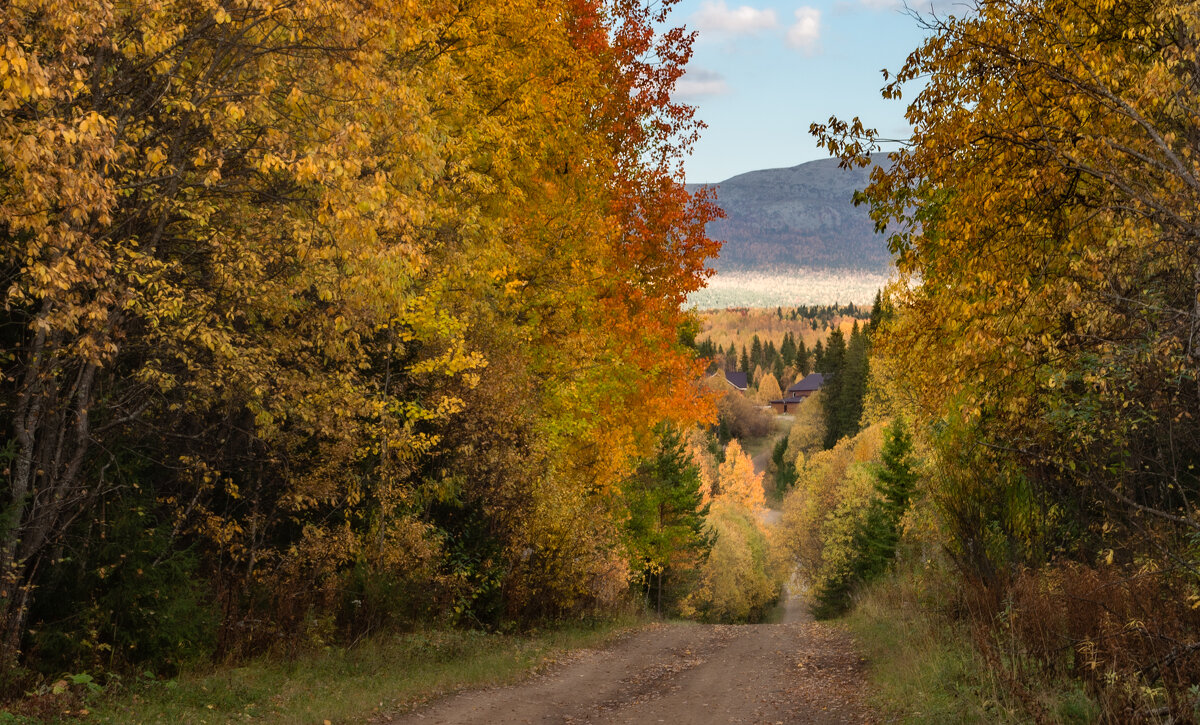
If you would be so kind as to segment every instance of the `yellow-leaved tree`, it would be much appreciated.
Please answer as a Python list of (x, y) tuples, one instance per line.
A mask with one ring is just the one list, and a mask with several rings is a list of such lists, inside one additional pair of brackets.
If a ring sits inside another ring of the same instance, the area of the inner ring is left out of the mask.
[[(1009, 602), (1009, 591), (1024, 591), (1043, 622), (1054, 612), (1072, 625), (1024, 640), (1045, 671), (1072, 657), (1107, 664), (1083, 674), (1119, 714), (1156, 706), (1144, 693), (1165, 692), (1173, 716), (1187, 718), (1195, 701), (1184, 694), (1200, 674), (1194, 632), (1200, 623), (1195, 607), (1200, 561), (1194, 545), (1200, 526), (1200, 421), (1200, 357), (1200, 69), (1195, 62), (1200, 35), (1200, 4), (1193, 1), (979, 2), (962, 16), (927, 19), (930, 35), (884, 89), (894, 99), (911, 83), (921, 82), (906, 111), (914, 134), (873, 173), (865, 196), (896, 254), (900, 278), (891, 293), (898, 313), (882, 330), (876, 352), (885, 357), (893, 401), (924, 422), (922, 432), (937, 453), (937, 500), (950, 549), (967, 580), (985, 592), (978, 601)], [(848, 163), (866, 164), (876, 138), (858, 122), (832, 121), (813, 130)], [(1094, 611), (1081, 611), (1069, 601), (1104, 602)], [(1004, 618), (1021, 620), (1021, 604), (1011, 604)], [(1045, 650), (1036, 642), (1069, 643)]]
[(714, 503), (740, 507), (755, 514), (765, 508), (765, 495), (763, 487), (763, 473), (755, 471), (754, 462), (743, 450), (737, 439), (733, 439), (726, 445), (724, 461), (719, 465), (717, 481), (713, 497)]
[[(705, 419), (711, 403), (692, 388), (701, 364), (678, 342), (685, 295), (701, 284), (716, 246), (703, 232), (716, 208), (682, 187), (681, 157), (699, 129), (689, 109), (669, 97), (690, 53), (691, 34), (665, 26), (667, 5), (576, 0), (414, 4), (384, 0), (172, 0), (115, 4), (98, 0), (17, 0), (0, 9), (0, 262), (4, 270), (0, 391), (5, 467), (0, 533), (0, 667), (14, 664), (32, 639), (70, 628), (81, 654), (104, 645), (133, 658), (179, 662), (188, 644), (238, 655), (284, 637), (321, 639), (337, 629), (350, 635), (444, 611), (471, 623), (546, 616), (610, 602), (624, 580), (611, 495), (658, 421)], [(148, 632), (173, 626), (187, 632), (150, 650)], [(142, 568), (113, 551), (144, 554)]]

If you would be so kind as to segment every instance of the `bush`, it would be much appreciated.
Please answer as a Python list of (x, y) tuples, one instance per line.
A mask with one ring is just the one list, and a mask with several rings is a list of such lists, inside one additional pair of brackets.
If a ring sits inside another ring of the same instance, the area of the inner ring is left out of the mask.
[(824, 448), (823, 442), (825, 437), (825, 422), (821, 399), (822, 394), (818, 392), (807, 399), (799, 408), (795, 415), (788, 437), (788, 456), (799, 468), (803, 465), (803, 459)]
[(43, 583), (43, 594), (31, 613), (30, 660), (46, 671), (60, 672), (69, 669), (107, 670), (126, 663), (173, 675), (185, 663), (211, 654), (219, 619), (218, 606), (200, 574), (200, 558), (175, 538), (172, 526), (156, 517), (151, 496), (134, 494), (120, 506), (114, 506), (115, 519), (91, 524), (104, 532), (89, 539), (67, 559)]
[(753, 402), (740, 393), (730, 392), (718, 401), (719, 426), (723, 443), (732, 438), (745, 439), (760, 438), (769, 434), (773, 428), (775, 416), (771, 410)]
[(709, 531), (715, 540), (703, 570), (701, 585), (684, 606), (685, 616), (696, 616), (706, 621), (729, 622), (744, 622), (761, 621), (778, 600), (782, 590), (785, 569), (755, 515), (743, 507), (719, 500), (713, 503), (708, 520)]

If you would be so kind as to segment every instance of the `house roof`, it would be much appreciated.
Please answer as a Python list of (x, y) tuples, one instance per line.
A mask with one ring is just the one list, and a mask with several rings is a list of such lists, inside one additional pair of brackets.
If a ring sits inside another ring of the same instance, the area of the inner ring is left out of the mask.
[(748, 378), (746, 372), (738, 371), (725, 371), (725, 378), (728, 383), (743, 391), (748, 389)]
[(708, 379), (714, 381), (718, 381), (722, 380), (726, 383), (744, 392), (748, 389), (749, 383), (747, 373), (738, 371), (718, 370), (711, 375)]
[(811, 373), (804, 378), (788, 387), (787, 393), (802, 392), (810, 392), (818, 390), (824, 384), (824, 375), (820, 373)]

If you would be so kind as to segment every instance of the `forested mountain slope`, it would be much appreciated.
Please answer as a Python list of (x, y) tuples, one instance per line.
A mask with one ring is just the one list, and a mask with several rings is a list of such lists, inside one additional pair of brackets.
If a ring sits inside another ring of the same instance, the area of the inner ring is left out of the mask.
[[(865, 207), (854, 207), (853, 192), (866, 188), (870, 169), (840, 170), (837, 159), (823, 159), (785, 168), (751, 171), (715, 184), (718, 205), (725, 211), (727, 217), (709, 223), (709, 235), (725, 242), (717, 265), (720, 270), (756, 270), (802, 267), (813, 269), (887, 269), (891, 259), (882, 235), (876, 234)], [(705, 185), (689, 185), (692, 191)]]

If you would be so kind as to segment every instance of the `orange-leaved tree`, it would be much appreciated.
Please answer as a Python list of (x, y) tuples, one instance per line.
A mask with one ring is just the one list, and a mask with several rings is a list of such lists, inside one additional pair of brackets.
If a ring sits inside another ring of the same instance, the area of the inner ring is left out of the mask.
[[(681, 30), (657, 31), (667, 11), (632, 2), (395, 3), (390, 0), (175, 0), (117, 5), (89, 0), (21, 0), (0, 11), (0, 245), (6, 284), (0, 393), (6, 465), (0, 548), (0, 649), (10, 665), (28, 641), (27, 617), (61, 627), (74, 600), (113, 625), (90, 637), (136, 637), (169, 616), (123, 560), (98, 543), (116, 531), (158, 547), (150, 560), (186, 565), (215, 584), (221, 648), (233, 653), (281, 635), (304, 635), (315, 620), (356, 629), (446, 608), (475, 617), (488, 596), (512, 614), (563, 610), (611, 595), (593, 582), (621, 579), (608, 545), (616, 536), (609, 496), (660, 418), (692, 421), (708, 412), (691, 386), (699, 365), (678, 341), (682, 297), (702, 283), (715, 246), (703, 232), (716, 207), (684, 191), (678, 165), (699, 124), (668, 94), (688, 57), (692, 36)], [(120, 607), (122, 587), (141, 592), (138, 607)]]

